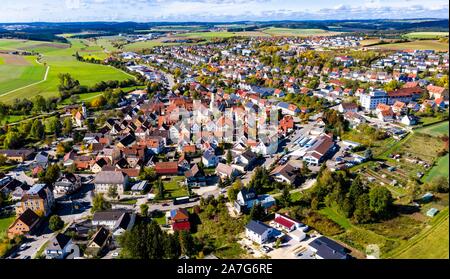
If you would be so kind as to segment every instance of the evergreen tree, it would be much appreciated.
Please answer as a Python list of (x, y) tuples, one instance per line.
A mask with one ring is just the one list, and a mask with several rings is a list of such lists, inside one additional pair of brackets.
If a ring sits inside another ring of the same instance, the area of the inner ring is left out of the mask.
[(279, 199), (280, 206), (285, 207), (289, 207), (291, 202), (291, 195), (289, 191), (288, 187), (284, 187), (281, 195)]

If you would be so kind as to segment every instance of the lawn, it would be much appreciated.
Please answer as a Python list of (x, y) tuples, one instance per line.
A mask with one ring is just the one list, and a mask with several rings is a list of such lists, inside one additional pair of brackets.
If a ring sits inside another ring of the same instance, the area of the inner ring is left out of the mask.
[(222, 32), (191, 32), (187, 33), (177, 34), (176, 37), (188, 38), (199, 39), (206, 39), (208, 40), (216, 38), (220, 38), (243, 37), (253, 37), (262, 36), (264, 37), (268, 35), (261, 32), (256, 31), (232, 32), (228, 32), (224, 31)]
[(449, 32), (410, 32), (412, 33), (405, 34), (404, 37), (412, 39), (437, 39), (443, 37), (447, 37), (449, 36)]
[(20, 115), (9, 115), (5, 117), (1, 117), (0, 115), (0, 125), (3, 125), (7, 123), (12, 123), (20, 121), (27, 117), (28, 116)]
[(300, 37), (317, 36), (330, 36), (338, 34), (340, 34), (340, 32), (332, 32), (321, 29), (300, 29), (282, 28), (270, 27), (272, 28), (264, 29), (263, 32), (272, 36), (296, 36)]
[(449, 51), (449, 44), (444, 42), (441, 42), (437, 40), (421, 40), (417, 41), (401, 43), (396, 43), (384, 44), (373, 46), (374, 47), (383, 49), (404, 50), (406, 49), (411, 50), (426, 50), (445, 51)]
[[(53, 47), (49, 50), (42, 52), (43, 58), (41, 62), (50, 66), (47, 81), (1, 96), (1, 101), (6, 102), (11, 102), (16, 98), (30, 98), (35, 95), (41, 95), (45, 97), (54, 96), (58, 95), (58, 86), (59, 82), (58, 73), (70, 73), (74, 78), (79, 80), (82, 85), (91, 86), (100, 81), (115, 80), (125, 80), (133, 77), (125, 73), (112, 67), (102, 65), (86, 63), (77, 61), (73, 56), (77, 50), (82, 54), (97, 54), (101, 53), (99, 46), (86, 46), (82, 40), (70, 40), (71, 44), (70, 48), (65, 48), (58, 45)], [(0, 48), (14, 49), (28, 47), (36, 47), (36, 43), (32, 44), (15, 40), (0, 40)], [(0, 91), (10, 90), (23, 86), (22, 84), (15, 84), (12, 86), (5, 81), (0, 81)], [(16, 71), (20, 71), (14, 75), (10, 75), (9, 79), (14, 77), (19, 78), (24, 74), (19, 70)], [(46, 71), (43, 66), (39, 66), (42, 72)], [(45, 48), (50, 48), (50, 44)], [(28, 77), (32, 74), (27, 73)], [(29, 77), (25, 79), (30, 81)]]
[(342, 227), (346, 229), (348, 229), (352, 227), (353, 226), (348, 219), (341, 215), (334, 209), (329, 207), (326, 207), (318, 211), (322, 214), (331, 219)]
[(194, 234), (197, 238), (202, 239), (205, 244), (211, 248), (216, 256), (222, 259), (237, 259), (245, 257), (245, 252), (237, 241), (240, 239), (240, 234), (244, 231), (245, 223), (245, 218), (241, 218), (237, 219), (230, 217), (226, 208), (222, 208), (217, 215), (216, 219), (211, 219), (207, 217), (205, 212), (199, 213), (200, 220), (200, 224), (196, 224), (197, 232)]
[(435, 217), (436, 219), (431, 222), (431, 227), (412, 238), (404, 245), (395, 250), (395, 253), (391, 254), (393, 258), (408, 259), (449, 259), (449, 230), (448, 207), (447, 210), (443, 211)]
[(449, 135), (449, 123), (447, 120), (446, 122), (442, 122), (435, 125), (432, 125), (417, 129), (417, 130), (414, 131), (418, 132), (428, 134), (435, 136), (440, 136), (444, 134), (447, 135)]
[(0, 239), (2, 239), (5, 235), (6, 237), (6, 232), (9, 226), (12, 224), (16, 217), (14, 215), (9, 217), (4, 218), (0, 218)]
[(435, 166), (430, 170), (424, 178), (423, 180), (427, 182), (431, 181), (433, 178), (441, 176), (449, 178), (449, 154), (446, 155), (438, 159)]
[(15, 65), (4, 62), (2, 65), (0, 62), (0, 97), (3, 101), (4, 94), (12, 90), (32, 84), (40, 81), (44, 79), (46, 67), (35, 62), (36, 57), (26, 57), (25, 61), (28, 61), (29, 65)]
[(139, 50), (151, 48), (161, 46), (168, 46), (181, 45), (178, 43), (165, 43), (163, 42), (159, 39), (155, 40), (152, 40), (139, 42), (128, 44), (123, 46), (124, 51), (139, 51)]
[(175, 198), (182, 197), (190, 195), (189, 194), (185, 186), (180, 183), (184, 181), (184, 176), (178, 176), (176, 177), (170, 178), (170, 181), (164, 181), (164, 185), (165, 195), (168, 198)]
[(158, 214), (157, 215), (152, 217), (152, 219), (156, 221), (159, 225), (166, 225), (166, 217), (164, 212), (158, 212)]

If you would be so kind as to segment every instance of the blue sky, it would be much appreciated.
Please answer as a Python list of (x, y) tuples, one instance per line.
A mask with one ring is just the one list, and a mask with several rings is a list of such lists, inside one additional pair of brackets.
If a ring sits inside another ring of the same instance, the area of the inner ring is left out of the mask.
[(448, 0), (361, 0), (357, 1), (341, 0), (206, 0), (32, 0), (1, 0), (2, 11), (0, 15), (0, 22), (63, 21), (136, 21), (140, 22), (157, 21), (228, 21), (251, 20), (293, 20), (316, 19), (334, 19), (415, 18), (431, 17), (448, 18), (449, 7)]

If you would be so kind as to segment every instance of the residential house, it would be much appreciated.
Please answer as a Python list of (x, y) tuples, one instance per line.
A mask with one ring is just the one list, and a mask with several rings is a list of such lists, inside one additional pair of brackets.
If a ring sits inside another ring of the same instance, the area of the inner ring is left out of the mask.
[(302, 228), (302, 230), (306, 229), (307, 227), (302, 223), (290, 217), (283, 214), (277, 213), (275, 213), (275, 217), (273, 221), (275, 227), (281, 230), (283, 230), (289, 232), (296, 230), (298, 228)]
[(90, 241), (88, 242), (85, 254), (89, 256), (97, 256), (101, 254), (109, 244), (111, 239), (111, 235), (109, 230), (104, 227), (100, 227), (97, 231), (92, 237)]
[(9, 161), (14, 161), (19, 163), (23, 163), (24, 161), (29, 160), (32, 155), (34, 154), (34, 150), (30, 149), (21, 149), (13, 150), (9, 149), (11, 150), (0, 150), (0, 155), (4, 155)]
[(412, 115), (406, 115), (401, 118), (401, 123), (405, 125), (410, 126), (417, 125), (418, 123), (418, 118), (416, 116)]
[(41, 151), (37, 153), (33, 161), (32, 165), (36, 167), (37, 166), (39, 166), (43, 168), (44, 169), (46, 168), (49, 162), (49, 155), (48, 153), (44, 151)]
[(14, 238), (15, 236), (28, 234), (32, 233), (34, 229), (38, 226), (40, 219), (38, 215), (32, 210), (30, 209), (26, 209), (8, 228), (7, 234), (9, 238)]
[(60, 233), (59, 233), (51, 239), (48, 244), (45, 250), (45, 254), (48, 258), (55, 259), (62, 259), (66, 258), (67, 255), (71, 253), (72, 239), (68, 236), (64, 234)]
[(48, 216), (51, 212), (53, 206), (55, 202), (53, 192), (50, 187), (45, 184), (35, 184), (25, 193), (21, 200), (16, 208), (16, 214), (20, 215), (28, 209), (33, 210), (37, 215), (41, 216)]
[(442, 98), (446, 100), (448, 100), (449, 96), (449, 93), (447, 88), (436, 86), (429, 84), (426, 88), (428, 91), (430, 98), (435, 99)]
[(231, 166), (219, 162), (216, 168), (215, 173), (222, 179), (228, 178), (233, 179), (239, 175), (240, 173), (239, 171)]
[(291, 184), (295, 184), (297, 177), (297, 172), (298, 170), (289, 163), (284, 164), (286, 165), (277, 166), (270, 174), (274, 179), (275, 181), (283, 183)]
[(256, 163), (257, 155), (253, 152), (251, 150), (247, 150), (235, 157), (233, 166), (241, 172), (244, 172), (252, 168), (255, 163)]
[(98, 211), (94, 213), (92, 220), (92, 225), (98, 227), (105, 227), (113, 233), (113, 236), (121, 235), (127, 230), (131, 230), (135, 223), (136, 215), (135, 213), (130, 211), (118, 209), (112, 210)]
[(346, 248), (334, 241), (326, 237), (322, 236), (317, 238), (310, 242), (309, 246), (313, 251), (316, 258), (321, 259), (349, 259), (348, 251)]
[(209, 168), (210, 167), (216, 167), (218, 163), (218, 159), (216, 155), (215, 156), (214, 151), (208, 150), (207, 150), (203, 153), (202, 158), (202, 163), (203, 163), (205, 167)]
[(55, 182), (53, 191), (55, 195), (64, 195), (73, 193), (79, 189), (81, 188), (81, 177), (77, 175), (75, 175), (71, 173), (67, 173), (65, 174), (64, 174)]
[(173, 231), (190, 231), (191, 227), (191, 225), (189, 221), (189, 214), (187, 210), (183, 208), (179, 208), (181, 209), (175, 209), (170, 211), (170, 218), (169, 222), (172, 226)]
[(193, 164), (195, 165), (189, 170), (185, 172), (185, 184), (190, 187), (194, 187), (205, 186), (206, 184), (206, 180), (205, 175), (203, 170), (199, 168), (197, 164)]
[(358, 110), (358, 105), (355, 103), (341, 103), (338, 107), (338, 111), (342, 113), (351, 112), (355, 112), (355, 114)]
[(155, 170), (156, 174), (161, 175), (178, 175), (178, 162), (156, 162), (155, 165)]
[(382, 110), (377, 113), (377, 118), (382, 121), (385, 122), (390, 122), (394, 120), (394, 114), (392, 110), (390, 109), (388, 110)]
[(254, 189), (243, 188), (238, 194), (235, 202), (234, 203), (234, 207), (238, 213), (248, 213), (253, 206), (259, 204), (266, 210), (271, 207), (275, 205), (275, 199), (269, 195), (257, 195)]
[(275, 229), (258, 220), (250, 220), (250, 221), (246, 226), (245, 234), (248, 239), (261, 245), (262, 244), (267, 242), (272, 236)]
[(111, 187), (117, 187), (117, 194), (122, 195), (126, 188), (128, 183), (128, 176), (121, 171), (101, 171), (96, 175), (94, 179), (95, 191), (98, 193), (107, 193)]
[(292, 116), (288, 115), (286, 115), (280, 120), (279, 125), (279, 131), (281, 131), (286, 137), (286, 135), (294, 130), (294, 120)]

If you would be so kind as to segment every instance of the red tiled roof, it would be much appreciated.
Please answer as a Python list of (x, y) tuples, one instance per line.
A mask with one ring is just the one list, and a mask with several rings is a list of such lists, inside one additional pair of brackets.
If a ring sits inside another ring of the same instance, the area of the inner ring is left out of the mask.
[(177, 174), (178, 172), (178, 163), (176, 162), (157, 162), (155, 165), (155, 170), (157, 174)]
[(293, 222), (284, 218), (280, 216), (276, 218), (275, 219), (274, 221), (279, 224), (285, 227), (290, 229), (290, 228), (295, 225), (294, 224)]
[(172, 229), (175, 231), (180, 231), (184, 230), (185, 231), (189, 231), (190, 229), (190, 223), (187, 221), (183, 222), (176, 222), (172, 224)]

